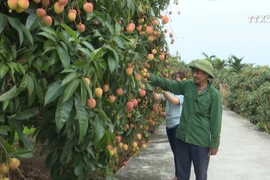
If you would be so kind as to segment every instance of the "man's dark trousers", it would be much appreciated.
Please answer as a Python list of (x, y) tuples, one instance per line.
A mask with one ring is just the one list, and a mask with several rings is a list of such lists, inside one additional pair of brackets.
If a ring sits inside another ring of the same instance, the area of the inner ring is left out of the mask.
[(207, 147), (203, 147), (187, 143), (177, 138), (175, 153), (176, 154), (177, 172), (177, 179), (180, 180), (189, 180), (190, 178), (191, 163), (193, 163), (195, 173), (196, 177), (196, 180), (207, 180), (207, 172), (210, 158), (208, 155), (209, 148)]

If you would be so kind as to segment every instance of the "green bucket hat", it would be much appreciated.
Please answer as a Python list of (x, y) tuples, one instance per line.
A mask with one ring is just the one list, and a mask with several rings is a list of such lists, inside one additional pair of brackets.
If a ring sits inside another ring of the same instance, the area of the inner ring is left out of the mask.
[(193, 63), (188, 67), (192, 68), (196, 68), (201, 70), (209, 74), (209, 78), (213, 78), (212, 79), (214, 78), (213, 71), (213, 67), (211, 63), (207, 60), (203, 59), (199, 60), (198, 60)]

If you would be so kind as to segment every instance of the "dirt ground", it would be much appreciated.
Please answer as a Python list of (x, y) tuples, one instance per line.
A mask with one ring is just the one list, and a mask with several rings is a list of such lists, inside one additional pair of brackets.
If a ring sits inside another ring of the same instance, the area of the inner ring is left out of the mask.
[(10, 173), (10, 180), (50, 180), (49, 170), (46, 169), (45, 164), (45, 156), (43, 157), (39, 156), (40, 148), (36, 148), (33, 158), (27, 159), (22, 159), (19, 168), (21, 174), (17, 171), (19, 170), (11, 170)]

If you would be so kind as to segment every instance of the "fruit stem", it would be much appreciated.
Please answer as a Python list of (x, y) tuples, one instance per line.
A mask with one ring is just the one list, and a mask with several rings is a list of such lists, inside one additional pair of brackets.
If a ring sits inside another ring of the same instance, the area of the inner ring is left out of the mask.
[[(1, 138), (3, 137), (0, 137), (0, 144), (4, 150), (8, 157), (8, 159), (12, 159), (11, 158), (9, 155), (8, 151), (7, 151), (2, 143), (2, 141), (5, 141)], [(17, 169), (19, 173), (22, 177), (24, 180), (27, 180), (23, 175), (17, 166), (16, 169)]]

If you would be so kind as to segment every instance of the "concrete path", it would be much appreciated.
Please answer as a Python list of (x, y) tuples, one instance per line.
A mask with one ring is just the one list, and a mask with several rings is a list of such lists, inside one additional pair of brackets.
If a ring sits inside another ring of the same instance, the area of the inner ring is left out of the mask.
[[(221, 138), (221, 143), (219, 152), (216, 156), (212, 156), (210, 162), (208, 174), (208, 180), (270, 180), (270, 135), (257, 131), (254, 125), (253, 125), (247, 120), (226, 108), (223, 108), (223, 120)], [(174, 177), (173, 157), (167, 138), (165, 128), (165, 124), (161, 124), (157, 129), (154, 134), (153, 134), (146, 150), (141, 150), (139, 157), (131, 158), (128, 162), (128, 166), (121, 168), (114, 176), (120, 180), (169, 180)], [(191, 180), (195, 180), (195, 178), (192, 170)]]

